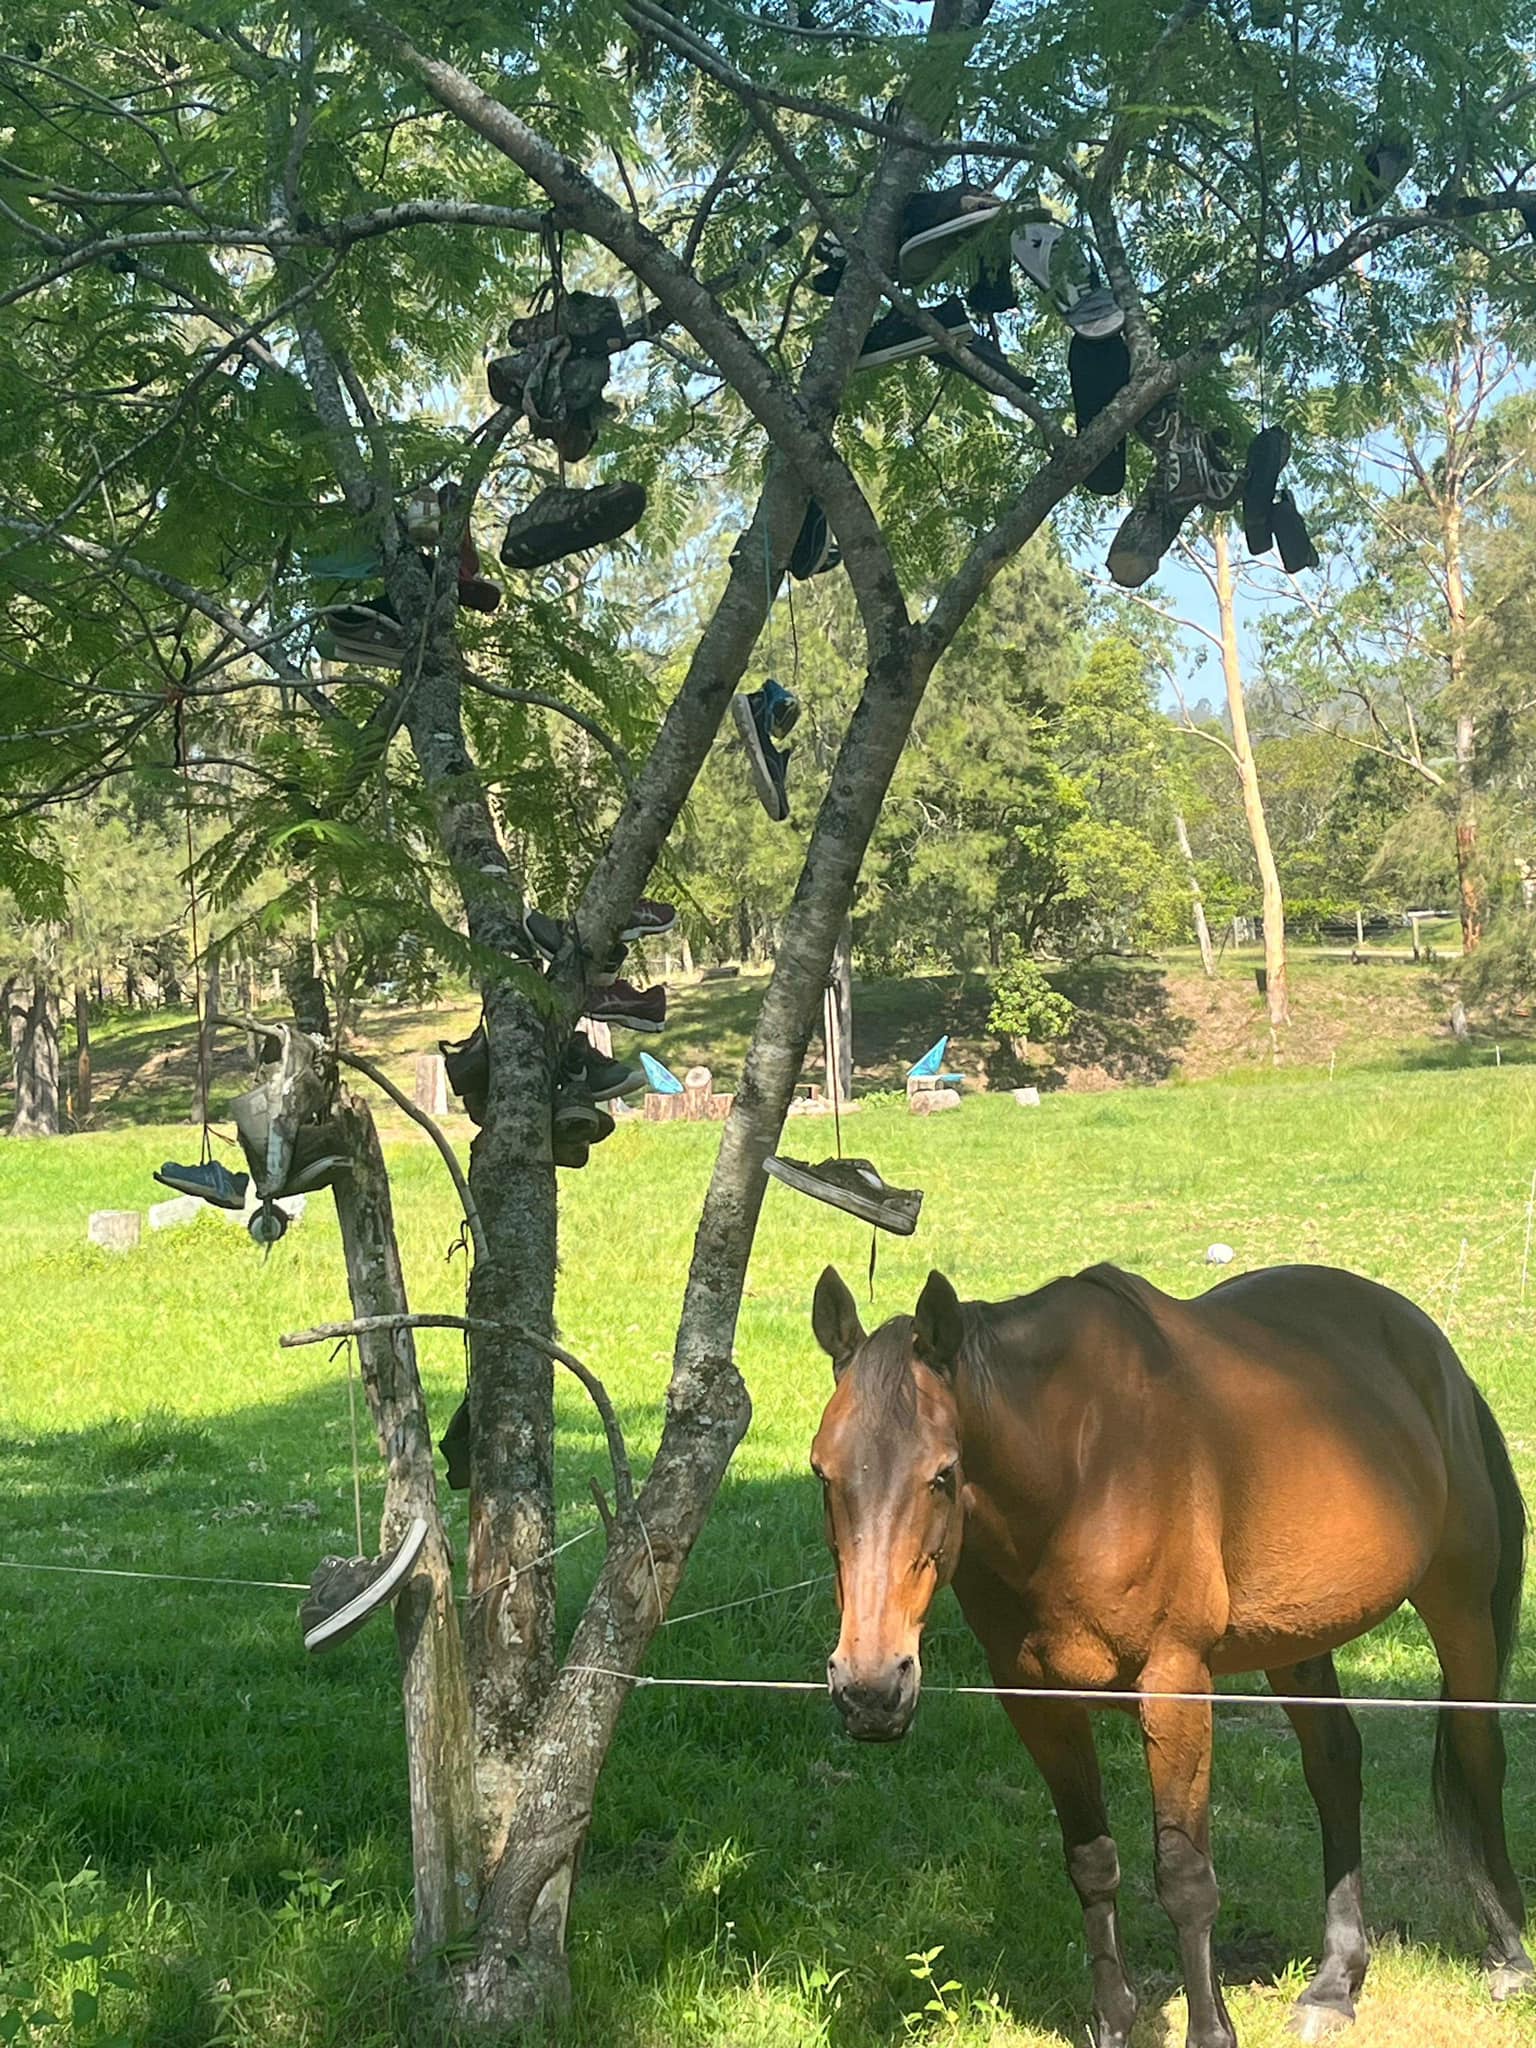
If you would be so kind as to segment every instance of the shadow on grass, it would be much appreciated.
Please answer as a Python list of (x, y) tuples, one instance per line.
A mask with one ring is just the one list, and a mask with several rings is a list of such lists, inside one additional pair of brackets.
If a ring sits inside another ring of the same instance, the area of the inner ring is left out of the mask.
[[(407, 2031), (399, 1974), (408, 1926), (408, 1813), (390, 1631), (377, 1624), (323, 1659), (302, 1655), (292, 1591), (0, 1572), (8, 1703), (0, 1848), (0, 1952), (22, 1951), (22, 1897), (76, 1867), (96, 1870), (100, 1913), (128, 1920), (150, 1884), (164, 1920), (138, 1960), (141, 2048), (194, 2048), (227, 2034), (230, 1987), (272, 2002), (272, 2029), (242, 2039), (399, 2043)], [(889, 1752), (852, 1746), (816, 1695), (642, 1690), (629, 1702), (599, 1794), (572, 1926), (577, 2008), (562, 2041), (659, 2042), (678, 1985), (742, 1995), (761, 1978), (794, 1997), (799, 1968), (845, 1972), (824, 2036), (832, 2045), (894, 2040), (923, 2000), (908, 1958), (935, 1946), (968, 1993), (994, 1989), (1017, 2019), (1076, 2038), (1087, 2008), (1079, 1922), (1045, 1793), (1002, 1715), (985, 1701), (941, 1691), (982, 1677), (979, 1652), (946, 1594), (924, 1649), (929, 1689), (910, 1740)], [(198, 1423), (162, 1413), (0, 1443), (0, 1484), (10, 1505), (6, 1553), (47, 1562), (301, 1582), (322, 1549), (351, 1549), (350, 1465), (335, 1387)], [(810, 1479), (732, 1475), (649, 1664), (658, 1676), (815, 1677), (836, 1632), (830, 1587), (796, 1583), (828, 1570)], [(1220, 1954), (1230, 1980), (1270, 1979), (1319, 1946), (1317, 1830), (1288, 1731), (1276, 1710), (1218, 1715), (1216, 1842), (1224, 1893)], [(1443, 1893), (1428, 1835), (1429, 1715), (1367, 1724), (1373, 1913), (1415, 1939), (1465, 1930), (1465, 1907)], [(1168, 1981), (1175, 1951), (1153, 1895), (1145, 1850), (1147, 1800), (1138, 1732), (1123, 1716), (1102, 1716), (1097, 1735), (1125, 1867), (1126, 1940), (1145, 1984)], [(1433, 1693), (1433, 1663), (1413, 1617), (1399, 1616), (1374, 1635), (1350, 1689)], [(588, 1522), (587, 1480), (606, 1469), (595, 1422), (561, 1438), (562, 1535)], [(562, 1639), (601, 1560), (596, 1535), (560, 1561)], [(1510, 1801), (1517, 1863), (1536, 1853), (1536, 1820)], [(1536, 1755), (1524, 1722), (1510, 1730), (1516, 1781)], [(775, 1588), (796, 1589), (719, 1614), (685, 1615)], [(464, 1502), (449, 1507), (462, 1554)]]

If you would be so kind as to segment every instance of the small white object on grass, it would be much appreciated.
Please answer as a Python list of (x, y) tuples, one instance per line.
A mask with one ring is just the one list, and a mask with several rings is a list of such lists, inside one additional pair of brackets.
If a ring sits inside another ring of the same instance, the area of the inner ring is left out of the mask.
[(1041, 1098), (1039, 1089), (1033, 1086), (1016, 1088), (1010, 1091), (1015, 1102), (1026, 1107), (1040, 1106)]
[(151, 1205), (148, 1211), (149, 1228), (153, 1231), (189, 1225), (196, 1222), (208, 1206), (197, 1196), (181, 1196), (173, 1199)]
[(1215, 1242), (1209, 1246), (1205, 1255), (1205, 1263), (1212, 1265), (1225, 1265), (1232, 1262), (1235, 1257), (1234, 1249), (1229, 1245), (1222, 1242)]
[(121, 1252), (136, 1248), (141, 1241), (142, 1219), (138, 1211), (107, 1211), (91, 1212), (88, 1223), (88, 1241), (105, 1249)]

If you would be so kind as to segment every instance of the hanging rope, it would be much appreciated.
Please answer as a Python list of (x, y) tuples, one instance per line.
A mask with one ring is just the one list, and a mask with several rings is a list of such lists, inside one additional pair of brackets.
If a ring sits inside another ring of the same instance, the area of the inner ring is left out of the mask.
[(361, 1495), (360, 1457), (356, 1405), (356, 1369), (353, 1340), (349, 1337), (340, 1348), (345, 1349), (347, 1365), (348, 1404), (357, 1556), (365, 1555), (363, 1534)]
[(201, 1164), (207, 1164), (212, 1156), (209, 1122), (209, 1076), (204, 1013), (197, 893), (194, 868), (195, 858), (192, 817), (192, 793), (187, 757), (184, 697), (178, 692), (173, 699), (175, 761), (181, 777), (187, 854), (187, 879), (194, 992), (199, 1117), (201, 1128)]

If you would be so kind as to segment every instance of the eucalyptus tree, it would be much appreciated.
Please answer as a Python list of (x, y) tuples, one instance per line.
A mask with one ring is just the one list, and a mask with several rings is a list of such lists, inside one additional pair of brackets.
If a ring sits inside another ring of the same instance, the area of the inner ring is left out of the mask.
[[(1168, 400), (1234, 435), (1322, 382), (1369, 386), (1447, 306), (1453, 255), (1475, 242), (1494, 293), (1530, 293), (1520, 168), (1536, 158), (1522, 9), (1490, 0), (1129, 7), (1106, 0), (936, 0), (925, 10), (848, 0), (835, 13), (700, 0), (532, 0), (521, 8), (348, 0), (106, 0), (89, 11), (25, 0), (7, 12), (0, 121), (0, 530), (12, 605), (3, 644), (4, 852), (19, 872), (48, 859), (37, 818), (204, 719), (228, 718), (242, 803), (208, 883), (233, 891), (261, 867), (399, 922), (481, 983), (491, 1064), (484, 1124), (472, 1150), (470, 1605), (461, 1650), (408, 1335), (364, 1349), (391, 1470), (385, 1526), (426, 1511), (433, 1600), (401, 1632), (417, 1814), (417, 1947), (463, 2018), (498, 2026), (563, 1992), (568, 1903), (595, 1782), (623, 1703), (751, 1411), (734, 1335), (763, 1183), (874, 825), (933, 669), (999, 571), (1091, 476), (1102, 484), (1118, 444)], [(698, 1228), (658, 1451), (638, 1484), (610, 1415), (616, 1479), (606, 1561), (564, 1654), (555, 1641), (553, 1332), (559, 1229), (550, 1103), (587, 974), (624, 931), (749, 663), (812, 497), (829, 518), (860, 618), (863, 683), (818, 811)], [(655, 729), (602, 611), (602, 576), (519, 576), (486, 626), (455, 605), (458, 544), (553, 473), (507, 404), (472, 418), (451, 402), (507, 318), (585, 267), (622, 278), (625, 418), (608, 431), (603, 472), (652, 487), (641, 547), (669, 547), (692, 457), (731, 458), (753, 507)], [(896, 279), (906, 202), (969, 169), (1010, 202), (987, 243), (995, 267), (1012, 224), (1043, 201), (1071, 223), (1122, 317), (1127, 379), (1079, 434), (1069, 428), (1064, 329), (1042, 299), (1000, 318), (1001, 352), (926, 313)], [(342, 526), (376, 556), (407, 660), (388, 678), (318, 668), (306, 561)], [(356, 1301), (402, 1295), (386, 1201), (338, 1194)], [(531, 886), (562, 893), (570, 934), (546, 978), (528, 964), (523, 912)], [(931, 353), (878, 375), (857, 360), (884, 303), (914, 323)], [(402, 513), (415, 486), (457, 483), (434, 558), (412, 544)], [(1361, 168), (1407, 136), (1415, 161), (1395, 193)], [(546, 737), (565, 713), (603, 735), (581, 759)]]

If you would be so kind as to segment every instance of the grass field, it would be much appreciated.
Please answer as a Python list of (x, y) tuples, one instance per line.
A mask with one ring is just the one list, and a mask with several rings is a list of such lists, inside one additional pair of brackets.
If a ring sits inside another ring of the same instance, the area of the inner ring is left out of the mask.
[[(291, 1592), (0, 1569), (0, 1987), (0, 2008), (79, 2017), (36, 2038), (151, 2048), (393, 2048), (410, 2037), (399, 1972), (409, 1919), (403, 1750), (389, 1630), (377, 1625), (323, 1661), (303, 1657)], [(654, 1690), (633, 1697), (601, 1789), (571, 1925), (577, 2007), (559, 2038), (586, 2048), (872, 2048), (917, 2034), (974, 2048), (1063, 2048), (1083, 2041), (1087, 1999), (1079, 1924), (1044, 1791), (996, 1707), (975, 1698), (928, 1696), (908, 1742), (888, 1753), (847, 1744), (823, 1698)], [(1398, 1286), (1442, 1316), (1504, 1423), (1526, 1488), (1536, 1481), (1536, 1289), (1520, 1300), (1526, 1200), (1536, 1162), (1536, 1073), (1519, 1065), (1448, 1070), (1397, 1064), (1052, 1098), (1030, 1113), (997, 1096), (930, 1123), (875, 1105), (854, 1132), (892, 1180), (929, 1191), (916, 1238), (881, 1241), (874, 1315), (909, 1308), (930, 1264), (975, 1295), (1001, 1295), (1108, 1256), (1183, 1294), (1203, 1286), (1205, 1246), (1225, 1238), (1243, 1267), (1296, 1258), (1346, 1263)], [(184, 1125), (0, 1146), (6, 1314), (0, 1337), (0, 1558), (65, 1565), (301, 1582), (322, 1549), (353, 1547), (345, 1367), (317, 1351), (279, 1352), (276, 1334), (345, 1311), (335, 1220), (319, 1204), (268, 1260), (217, 1216), (118, 1258), (84, 1246), (87, 1209), (148, 1204), (150, 1167), (186, 1147)], [(674, 1676), (817, 1677), (835, 1630), (807, 1447), (830, 1381), (807, 1325), (815, 1274), (834, 1258), (863, 1297), (868, 1231), (771, 1190), (737, 1345), (757, 1412), (650, 1668)], [(638, 1459), (654, 1441), (691, 1234), (715, 1139), (709, 1128), (624, 1126), (565, 1187), (562, 1332), (621, 1398)], [(1379, 1945), (1355, 2034), (1359, 2048), (1536, 2042), (1536, 2008), (1492, 2012), (1473, 1967), (1478, 1937), (1430, 1829), (1430, 1716), (1373, 1718), (1367, 1727), (1367, 1911)], [(1216, 1763), (1221, 1960), (1246, 2048), (1273, 2048), (1322, 1922), (1316, 1829), (1286, 1723), (1271, 1709), (1222, 1713)], [(1148, 1803), (1135, 1730), (1107, 1717), (1100, 1738), (1125, 1871), (1125, 1935), (1148, 2008), (1137, 2046), (1183, 2041), (1171, 1936), (1151, 1890)], [(391, 1150), (415, 1306), (457, 1306), (452, 1193), (430, 1149), (402, 1137)], [(1433, 1692), (1431, 1654), (1410, 1616), (1340, 1658), (1348, 1690)], [(592, 1416), (562, 1384), (561, 1535), (588, 1529), (587, 1477), (605, 1466)], [(1511, 1723), (1511, 1826), (1516, 1865), (1536, 1884), (1536, 1726)], [(933, 1685), (979, 1678), (980, 1656), (944, 1595), (925, 1660)], [(451, 1337), (428, 1332), (422, 1345), (435, 1416), (446, 1420), (463, 1371)], [(592, 1533), (561, 1558), (567, 1624), (598, 1562)], [(932, 1950), (952, 2018), (929, 2014), (909, 1956)], [(810, 1586), (690, 1623), (685, 1612), (815, 1578)], [(1536, 1699), (1534, 1653), (1517, 1660), (1514, 1691)], [(376, 1514), (380, 1481), (365, 1464), (365, 1515)]]

